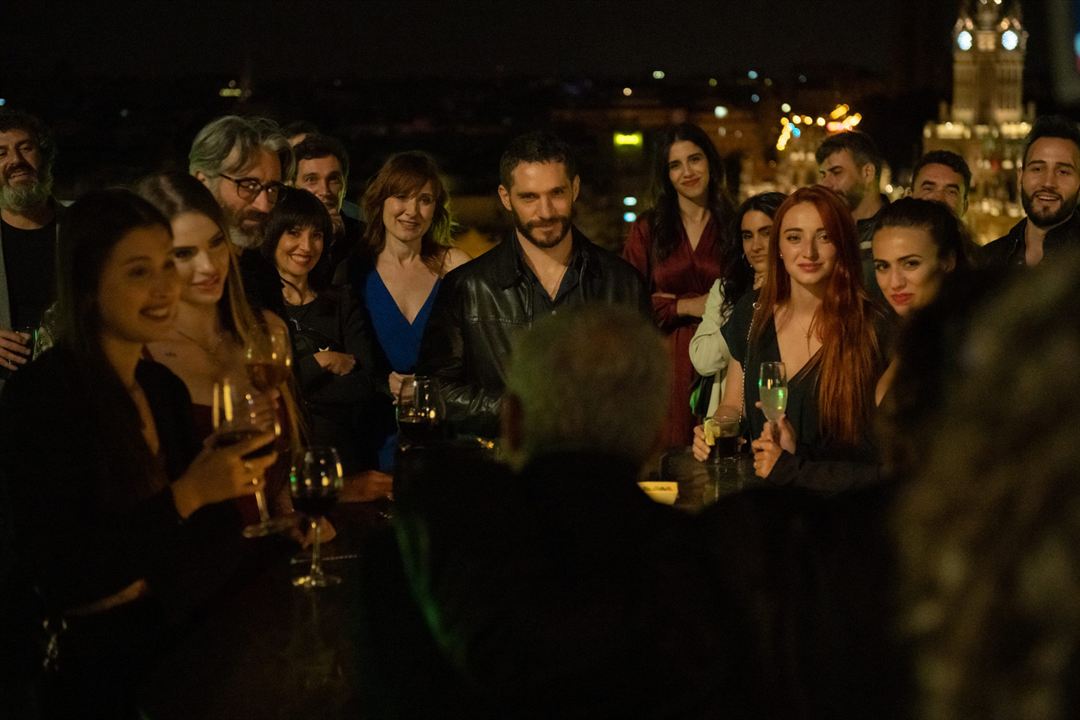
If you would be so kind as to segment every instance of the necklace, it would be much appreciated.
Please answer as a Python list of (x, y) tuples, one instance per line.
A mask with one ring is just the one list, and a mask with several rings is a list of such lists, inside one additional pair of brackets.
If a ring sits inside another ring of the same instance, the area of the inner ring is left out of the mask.
[(207, 347), (197, 339), (186, 333), (179, 328), (174, 326), (177, 333), (197, 346), (207, 355), (216, 361), (218, 352), (224, 340), (224, 333), (220, 332), (215, 333), (215, 339), (211, 347)]

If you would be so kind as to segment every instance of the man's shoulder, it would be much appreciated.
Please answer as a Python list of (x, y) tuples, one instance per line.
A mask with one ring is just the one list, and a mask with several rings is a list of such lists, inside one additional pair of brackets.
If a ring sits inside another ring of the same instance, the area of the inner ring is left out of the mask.
[(448, 272), (443, 279), (444, 283), (451, 286), (463, 284), (485, 284), (502, 279), (512, 267), (513, 238), (505, 238), (496, 245), (482, 254)]

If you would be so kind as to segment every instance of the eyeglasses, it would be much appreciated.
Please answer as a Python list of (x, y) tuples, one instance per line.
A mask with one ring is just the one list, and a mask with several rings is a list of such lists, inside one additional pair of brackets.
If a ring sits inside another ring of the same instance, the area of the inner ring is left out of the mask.
[(276, 203), (281, 194), (286, 189), (282, 183), (274, 181), (264, 184), (260, 183), (256, 178), (242, 178), (238, 179), (222, 174), (218, 176), (234, 183), (239, 197), (246, 201), (253, 201), (265, 190), (268, 201), (272, 204)]

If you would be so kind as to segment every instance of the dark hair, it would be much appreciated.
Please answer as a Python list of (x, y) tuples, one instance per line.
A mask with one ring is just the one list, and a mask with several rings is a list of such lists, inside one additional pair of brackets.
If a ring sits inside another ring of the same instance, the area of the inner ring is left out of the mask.
[(512, 172), (520, 163), (540, 163), (557, 162), (565, 165), (568, 177), (572, 180), (577, 176), (576, 163), (569, 145), (551, 133), (539, 131), (518, 136), (511, 141), (502, 155), (500, 162), (500, 184), (508, 190), (512, 187)]
[(905, 197), (884, 207), (875, 219), (872, 235), (887, 227), (922, 228), (926, 230), (937, 249), (940, 260), (951, 257), (955, 260), (954, 272), (963, 274), (970, 269), (970, 263), (966, 252), (967, 234), (961, 222), (948, 207), (938, 202), (910, 197)]
[(361, 200), (361, 204), (367, 221), (364, 246), (373, 259), (385, 248), (385, 228), (382, 217), (384, 204), (387, 198), (398, 195), (409, 195), (419, 192), (426, 184), (431, 183), (435, 199), (435, 209), (431, 226), (421, 239), (421, 258), (432, 271), (438, 275), (451, 239), (452, 218), (449, 207), (450, 198), (435, 162), (432, 157), (422, 152), (410, 151), (396, 154), (388, 158), (368, 186)]
[(744, 258), (741, 235), (743, 218), (749, 211), (758, 211), (774, 219), (777, 210), (787, 197), (783, 192), (765, 192), (747, 198), (734, 212), (727, 229), (730, 238), (723, 244), (721, 266), (724, 270), (723, 280), (725, 304), (733, 304), (751, 287), (754, 279), (753, 269)]
[(287, 124), (282, 127), (282, 134), (287, 138), (291, 138), (297, 135), (304, 135), (319, 134), (320, 132), (315, 123), (305, 120), (296, 120)]
[[(336, 158), (341, 166), (342, 174), (346, 182), (348, 177), (350, 164), (348, 154), (342, 143), (335, 138), (328, 136), (316, 134), (309, 134), (305, 139), (294, 147), (294, 154), (298, 167), (300, 161), (305, 160), (317, 159), (332, 156)], [(299, 174), (299, 166), (296, 173)]]
[(6, 108), (0, 108), (0, 132), (8, 132), (12, 130), (22, 130), (30, 135), (39, 149), (45, 167), (51, 170), (56, 155), (56, 147), (51, 133), (37, 117), (24, 111)]
[(1072, 142), (1080, 153), (1080, 129), (1075, 121), (1060, 115), (1050, 115), (1037, 117), (1031, 130), (1025, 139), (1023, 154), (1023, 162), (1027, 162), (1029, 150), (1036, 140), (1043, 138), (1055, 138), (1062, 139)]
[(316, 196), (304, 190), (288, 189), (279, 199), (268, 218), (263, 242), (260, 249), (263, 256), (276, 268), (275, 253), (281, 238), (286, 232), (294, 228), (307, 228), (321, 232), (324, 238), (324, 249), (314, 268), (309, 272), (309, 282), (313, 290), (317, 292), (327, 289), (329, 278), (325, 268), (330, 263), (328, 245), (334, 235), (332, 221), (326, 208)]
[(819, 357), (820, 373), (817, 390), (820, 426), (823, 436), (847, 445), (856, 445), (867, 431), (875, 384), (880, 371), (879, 345), (873, 322), (873, 306), (862, 286), (862, 269), (858, 236), (850, 211), (839, 195), (821, 185), (796, 189), (777, 210), (769, 245), (769, 270), (754, 312), (752, 342), (757, 343), (771, 324), (775, 309), (789, 301), (791, 296), (791, 280), (781, 260), (779, 247), (785, 215), (795, 206), (804, 203), (812, 204), (820, 216), (829, 240), (836, 249), (834, 269), (828, 281), (821, 305), (811, 324), (822, 344)]
[(924, 154), (917, 162), (912, 173), (912, 185), (914, 190), (915, 181), (920, 171), (929, 164), (939, 164), (950, 168), (962, 177), (963, 181), (962, 189), (965, 199), (969, 192), (971, 184), (972, 174), (970, 169), (964, 158), (953, 152), (945, 150), (934, 150)]
[[(646, 216), (650, 229), (652, 262), (655, 266), (666, 258), (676, 249), (682, 236), (682, 225), (678, 201), (679, 195), (671, 182), (669, 170), (669, 153), (673, 144), (680, 141), (688, 141), (698, 146), (704, 152), (709, 168), (709, 180), (707, 188), (707, 202), (713, 221), (721, 231), (716, 250), (716, 258), (719, 263), (725, 258), (724, 238), (722, 230), (728, 223), (733, 208), (726, 192), (723, 166), (718, 153), (705, 131), (690, 122), (667, 127), (659, 137), (654, 153), (652, 186), (653, 208)], [(726, 266), (722, 266), (721, 274), (725, 274)]]
[[(192, 176), (178, 171), (172, 171), (153, 175), (142, 179), (135, 187), (136, 192), (151, 203), (170, 221), (185, 213), (192, 212), (204, 215), (214, 223), (227, 240), (228, 236), (228, 226), (221, 208), (207, 187)], [(226, 242), (230, 257), (224, 292), (218, 303), (218, 314), (223, 327), (241, 343), (248, 342), (251, 329), (258, 321), (246, 298), (237, 257), (231, 242)]]
[(59, 231), (57, 274), (58, 297), (55, 318), (57, 349), (72, 356), (78, 379), (76, 391), (83, 395), (87, 417), (104, 430), (101, 434), (104, 442), (94, 449), (101, 453), (101, 461), (111, 470), (106, 476), (117, 481), (103, 490), (113, 503), (144, 496), (152, 490), (151, 481), (156, 476), (153, 459), (142, 437), (142, 423), (137, 409), (121, 379), (106, 356), (101, 343), (102, 324), (99, 309), (100, 284), (103, 270), (115, 246), (132, 231), (140, 228), (159, 227), (171, 235), (169, 221), (152, 205), (128, 189), (91, 190), (66, 210)]
[(816, 160), (820, 166), (830, 155), (845, 149), (850, 152), (857, 167), (861, 167), (868, 163), (874, 166), (875, 180), (880, 179), (883, 162), (883, 157), (876, 144), (870, 136), (860, 131), (853, 130), (838, 133), (827, 137), (818, 148), (815, 154)]

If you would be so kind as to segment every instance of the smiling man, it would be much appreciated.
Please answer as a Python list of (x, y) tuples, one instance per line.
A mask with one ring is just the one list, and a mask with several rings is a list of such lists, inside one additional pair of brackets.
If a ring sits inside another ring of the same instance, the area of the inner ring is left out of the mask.
[(548, 133), (532, 133), (514, 139), (501, 158), (499, 196), (512, 221), (514, 233), (489, 252), (449, 273), (442, 281), (420, 349), (417, 374), (437, 376), (441, 382), (449, 418), (456, 431), (490, 437), (498, 435), (498, 414), (504, 387), (511, 339), (516, 331), (532, 326), (534, 319), (587, 303), (598, 302), (631, 306), (650, 316), (651, 304), (641, 278), (631, 265), (588, 240), (573, 224), (573, 207), (581, 186), (569, 146)]
[(2, 109), (0, 113), (0, 380), (26, 363), (31, 355), (30, 330), (40, 326), (45, 311), (55, 299), (55, 269), (58, 205), (52, 195), (52, 168), (55, 152), (51, 137), (38, 118), (21, 111)]
[(1075, 122), (1061, 116), (1044, 116), (1037, 119), (1026, 140), (1022, 166), (1018, 172), (1018, 186), (1026, 217), (1014, 226), (1008, 234), (986, 245), (982, 251), (982, 264), (989, 267), (1021, 266), (1034, 267), (1048, 255), (1055, 255), (1065, 248), (1080, 246), (1080, 219), (1076, 211), (1080, 188), (1080, 129)]
[(964, 159), (955, 153), (945, 150), (935, 150), (926, 153), (919, 159), (913, 171), (913, 179), (909, 194), (913, 197), (938, 202), (949, 207), (958, 218), (963, 218), (968, 206), (968, 199), (972, 175), (969, 167)]
[(296, 177), (294, 185), (312, 193), (322, 202), (329, 212), (333, 225), (333, 236), (327, 239), (327, 251), (329, 259), (326, 271), (331, 277), (336, 268), (351, 252), (363, 235), (363, 224), (343, 213), (342, 209), (348, 184), (349, 158), (345, 148), (336, 138), (312, 133), (294, 146), (296, 161)]

